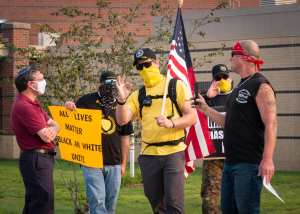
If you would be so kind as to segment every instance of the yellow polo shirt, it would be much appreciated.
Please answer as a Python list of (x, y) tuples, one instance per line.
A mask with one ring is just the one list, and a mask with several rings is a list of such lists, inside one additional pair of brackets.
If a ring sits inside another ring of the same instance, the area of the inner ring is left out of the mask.
[[(152, 99), (152, 105), (148, 107), (144, 106), (142, 110), (142, 120), (140, 114), (139, 106), (138, 97), (139, 90), (135, 90), (129, 97), (126, 104), (130, 109), (133, 114), (133, 118), (140, 118), (142, 126), (141, 135), (142, 146), (141, 150), (141, 154), (148, 155), (166, 155), (174, 153), (185, 150), (186, 146), (183, 141), (175, 146), (171, 145), (159, 146), (147, 146), (148, 144), (155, 143), (177, 140), (184, 137), (185, 133), (184, 129), (174, 128), (166, 128), (158, 126), (155, 118), (161, 114), (162, 102), (162, 98)], [(178, 80), (176, 86), (177, 102), (180, 109), (182, 109), (184, 102), (190, 98), (186, 87), (182, 81)], [(165, 84), (165, 77), (162, 81), (153, 87), (149, 88), (146, 88), (146, 95), (163, 95)], [(170, 99), (171, 98), (167, 98), (165, 110), (165, 116), (172, 116), (172, 103)], [(180, 117), (178, 113), (174, 104), (173, 103), (174, 114), (173, 119)]]

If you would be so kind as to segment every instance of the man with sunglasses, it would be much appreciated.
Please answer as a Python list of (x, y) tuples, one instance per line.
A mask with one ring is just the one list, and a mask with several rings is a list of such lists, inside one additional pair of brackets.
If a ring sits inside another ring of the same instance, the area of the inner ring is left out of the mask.
[(39, 214), (41, 213), (50, 214), (54, 213), (54, 199), (53, 176), (53, 170), (55, 150), (55, 145), (53, 141), (59, 131), (59, 127), (57, 123), (49, 117), (47, 113), (42, 108), (37, 99), (37, 97), (45, 93), (46, 82), (43, 75), (35, 65), (32, 65), (20, 70), (15, 79), (15, 85), (19, 93), (16, 98), (13, 105), (11, 115), (11, 126), (16, 136), (17, 142), (20, 148), (19, 168), (22, 176), (25, 187), (25, 205), (23, 210), (23, 214)]
[[(217, 124), (208, 117), (208, 127), (210, 130), (210, 135), (216, 149), (216, 152), (204, 158), (203, 162), (202, 171), (201, 198), (202, 196), (202, 214), (214, 214), (221, 213), (220, 204), (221, 178), (224, 162), (224, 148), (223, 144), (224, 132), (222, 127)], [(212, 77), (213, 79), (205, 97), (207, 104), (219, 112), (225, 113), (225, 106), (226, 100), (232, 91), (233, 84), (232, 80), (229, 76), (229, 70), (226, 65), (222, 64), (216, 64), (212, 69)]]
[(119, 92), (117, 103), (116, 117), (119, 124), (125, 124), (134, 118), (140, 119), (142, 127), (141, 135), (141, 153), (138, 159), (142, 174), (144, 188), (144, 192), (150, 203), (154, 213), (184, 213), (184, 174), (185, 156), (184, 151), (186, 147), (184, 143), (184, 128), (193, 125), (196, 121), (196, 113), (188, 101), (190, 98), (183, 82), (178, 80), (176, 83), (176, 101), (180, 110), (175, 109), (169, 93), (166, 103), (165, 116), (161, 115), (162, 99), (166, 82), (166, 78), (160, 73), (159, 64), (154, 52), (148, 48), (144, 48), (136, 51), (134, 55), (134, 63), (144, 84), (145, 96), (141, 101), (141, 89), (135, 91), (130, 95), (130, 89), (124, 77), (118, 77), (117, 87)]
[(249, 213), (254, 214), (259, 213), (260, 203), (260, 196), (263, 178), (268, 184), (274, 174), (273, 154), (275, 149), (277, 126), (275, 93), (270, 83), (264, 75), (259, 72), (260, 67), (263, 62), (260, 58), (259, 47), (254, 41), (248, 40), (236, 42), (232, 49), (231, 66), (231, 70), (241, 76), (241, 81), (234, 89), (228, 98), (226, 105), (226, 115), (221, 114), (206, 104), (204, 99), (200, 96), (196, 101), (200, 103), (196, 106), (208, 115), (213, 120), (224, 127), (225, 163), (222, 176), (221, 201), (222, 213), (226, 214), (245, 213)]
[(113, 214), (116, 210), (117, 201), (121, 183), (121, 176), (125, 175), (130, 136), (133, 132), (132, 124), (128, 123), (121, 126), (116, 123), (115, 116), (117, 90), (116, 87), (116, 75), (110, 71), (103, 71), (100, 76), (100, 84), (97, 92), (91, 93), (84, 95), (77, 100), (76, 104), (71, 101), (66, 102), (65, 105), (69, 110), (75, 110), (76, 108), (93, 109), (97, 109), (102, 110), (102, 147), (104, 168), (100, 169), (87, 167), (82, 166), (85, 181), (87, 198), (89, 206), (89, 210), (91, 214)]

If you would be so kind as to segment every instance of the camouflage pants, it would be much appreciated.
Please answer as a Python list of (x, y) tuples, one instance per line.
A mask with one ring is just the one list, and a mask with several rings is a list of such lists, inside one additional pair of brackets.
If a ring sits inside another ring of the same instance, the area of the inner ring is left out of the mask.
[(224, 160), (220, 159), (216, 160), (204, 160), (203, 162), (202, 179), (201, 191), (202, 203), (202, 213), (205, 214), (217, 214), (221, 213), (220, 204), (220, 200), (221, 182), (222, 172), (224, 164)]

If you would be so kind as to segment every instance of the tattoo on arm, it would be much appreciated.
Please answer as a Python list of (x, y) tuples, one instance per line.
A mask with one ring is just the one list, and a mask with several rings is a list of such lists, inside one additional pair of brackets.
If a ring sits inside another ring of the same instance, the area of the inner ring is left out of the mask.
[(262, 84), (259, 89), (258, 93), (256, 97), (256, 102), (258, 106), (262, 119), (265, 125), (267, 125), (267, 123), (276, 121), (276, 103), (274, 91), (272, 89), (270, 85), (266, 84)]

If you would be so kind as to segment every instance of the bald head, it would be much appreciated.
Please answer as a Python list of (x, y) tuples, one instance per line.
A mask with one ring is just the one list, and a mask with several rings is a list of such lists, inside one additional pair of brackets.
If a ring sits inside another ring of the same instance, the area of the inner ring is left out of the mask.
[(255, 42), (251, 40), (241, 40), (243, 41), (236, 42), (232, 49), (232, 56), (231, 60), (232, 70), (233, 71), (241, 75), (241, 77), (246, 76), (255, 72), (257, 72), (260, 70), (260, 66), (264, 63), (262, 59), (260, 59), (260, 54), (259, 47), (256, 42)]
[(253, 56), (257, 58), (260, 58), (260, 54), (259, 47), (256, 42), (255, 42), (251, 40), (242, 40), (244, 41), (240, 41), (240, 44), (246, 53), (247, 54), (251, 56)]

